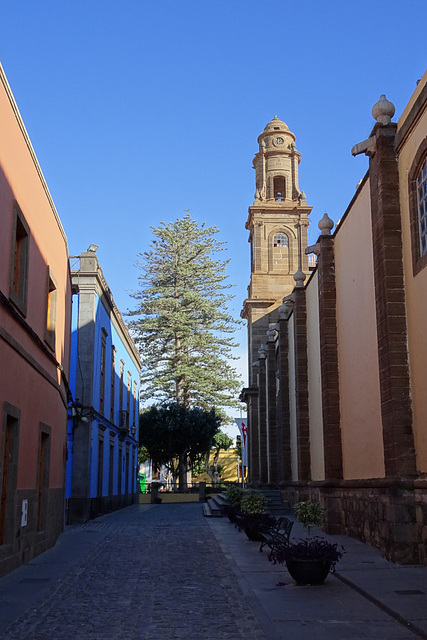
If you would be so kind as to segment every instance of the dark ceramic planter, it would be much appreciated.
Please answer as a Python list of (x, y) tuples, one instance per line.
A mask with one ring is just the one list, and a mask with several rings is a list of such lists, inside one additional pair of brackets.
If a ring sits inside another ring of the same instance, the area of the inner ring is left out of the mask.
[(331, 568), (331, 562), (323, 560), (309, 559), (290, 559), (285, 562), (291, 576), (298, 585), (318, 585), (323, 584)]
[(262, 541), (258, 524), (252, 526), (248, 525), (244, 526), (244, 530), (246, 535), (250, 541), (255, 541), (259, 542)]
[(237, 519), (237, 517), (240, 513), (239, 509), (230, 505), (227, 505), (224, 510), (231, 523), (236, 523)]

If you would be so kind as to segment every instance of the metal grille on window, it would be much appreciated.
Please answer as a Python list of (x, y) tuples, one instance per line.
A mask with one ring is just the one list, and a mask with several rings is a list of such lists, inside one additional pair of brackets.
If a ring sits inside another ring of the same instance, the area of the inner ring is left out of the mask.
[(282, 233), (278, 233), (274, 236), (273, 245), (276, 248), (283, 248), (288, 247), (288, 238), (286, 234)]
[(419, 228), (420, 226), (420, 243), (421, 255), (424, 255), (427, 251), (427, 158), (423, 165), (417, 182), (418, 198)]

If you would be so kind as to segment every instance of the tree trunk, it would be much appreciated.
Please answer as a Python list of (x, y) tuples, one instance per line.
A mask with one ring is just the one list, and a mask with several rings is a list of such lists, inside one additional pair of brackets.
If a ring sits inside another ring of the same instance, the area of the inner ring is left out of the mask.
[(179, 460), (179, 491), (182, 492), (186, 491), (188, 487), (187, 482), (187, 473), (188, 469), (187, 464), (187, 457), (185, 453), (180, 455)]
[(210, 459), (210, 452), (208, 452), (205, 457), (205, 470), (211, 481), (213, 484), (213, 478), (214, 480), (213, 473), (212, 471), (211, 471), (209, 463)]

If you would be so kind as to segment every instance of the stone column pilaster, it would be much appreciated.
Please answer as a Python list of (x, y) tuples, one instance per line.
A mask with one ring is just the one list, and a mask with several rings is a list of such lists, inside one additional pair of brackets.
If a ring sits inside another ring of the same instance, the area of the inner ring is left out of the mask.
[(258, 453), (259, 449), (259, 439), (258, 416), (258, 388), (256, 392), (252, 393), (247, 406), (248, 426), (248, 479), (250, 483), (259, 483), (259, 457)]
[(278, 452), (277, 429), (277, 419), (276, 392), (277, 388), (276, 375), (277, 366), (276, 359), (276, 346), (275, 342), (277, 334), (277, 330), (272, 326), (267, 333), (266, 382), (267, 414), (267, 457), (268, 463), (267, 478), (268, 484), (276, 484), (278, 480)]
[(259, 353), (259, 378), (258, 415), (258, 423), (259, 465), (259, 482), (265, 485), (268, 481), (267, 437), (267, 404), (266, 381), (266, 364), (267, 352), (263, 344), (260, 346)]
[(320, 348), (321, 372), (322, 408), (324, 447), (325, 479), (342, 479), (343, 475), (339, 388), (337, 328), (336, 319), (336, 295), (334, 249), (334, 241), (330, 233), (333, 223), (326, 214), (319, 223), (322, 233), (318, 240), (318, 259), (317, 264), (318, 276)]
[[(308, 370), (307, 347), (307, 322), (306, 299), (305, 290), (303, 286), (303, 279), (297, 281), (297, 285), (293, 293), (294, 304), (293, 308), (295, 328), (295, 378), (296, 400), (297, 441), (298, 455), (298, 474), (299, 480), (306, 481), (311, 480), (310, 446), (309, 418), (308, 401)], [(298, 273), (293, 277), (297, 278)]]
[[(247, 407), (247, 426), (248, 470), (248, 482), (251, 484), (257, 484), (259, 481), (259, 456), (258, 452), (259, 448), (258, 411), (258, 387), (254, 385), (248, 388), (244, 388), (240, 396), (240, 400), (246, 403)], [(254, 371), (253, 378), (257, 378)]]
[(374, 128), (370, 139), (373, 143), (370, 153), (369, 177), (370, 181), (373, 249), (377, 326), (378, 352), (381, 396), (381, 407), (384, 447), (386, 476), (407, 476), (416, 474), (416, 466), (411, 407), (407, 343), (407, 335), (401, 230), (401, 216), (399, 194), (399, 179), (395, 140), (397, 125), (393, 123), (383, 124), (377, 123)]
[(284, 303), (279, 309), (278, 332), (278, 351), (277, 358), (279, 382), (279, 390), (277, 410), (278, 457), (278, 479), (279, 483), (292, 482), (291, 456), (290, 429), (289, 379), (289, 344), (288, 321), (291, 311)]

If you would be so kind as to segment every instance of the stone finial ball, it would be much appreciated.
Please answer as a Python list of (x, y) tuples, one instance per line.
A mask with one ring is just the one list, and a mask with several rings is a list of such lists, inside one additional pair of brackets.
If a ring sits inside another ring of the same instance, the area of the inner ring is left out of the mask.
[(382, 94), (378, 102), (373, 106), (372, 111), (372, 115), (377, 122), (383, 124), (387, 124), (391, 122), (391, 118), (395, 115), (395, 107), (393, 103), (388, 100), (384, 94)]
[(332, 219), (330, 219), (327, 213), (325, 213), (320, 221), (319, 220), (318, 226), (319, 230), (320, 230), (322, 235), (330, 235), (331, 231), (334, 227), (334, 223)]
[(296, 283), (296, 287), (302, 287), (304, 286), (304, 282), (306, 278), (306, 274), (300, 269), (297, 269), (299, 270), (295, 273), (293, 277)]
[(278, 308), (278, 313), (279, 319), (287, 319), (287, 318), (289, 314), (289, 310), (287, 306), (286, 306), (284, 302), (282, 302), (282, 303)]

